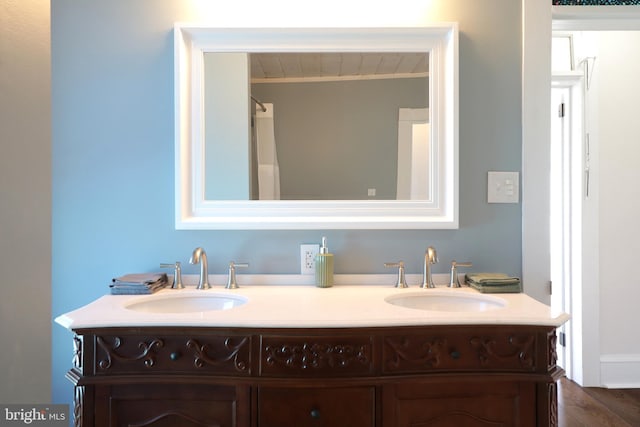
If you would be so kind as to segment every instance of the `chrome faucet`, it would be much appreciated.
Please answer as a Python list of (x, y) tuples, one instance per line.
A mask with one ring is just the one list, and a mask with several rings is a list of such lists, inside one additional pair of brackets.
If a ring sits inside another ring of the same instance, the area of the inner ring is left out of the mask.
[(438, 261), (436, 250), (433, 246), (429, 246), (425, 252), (423, 271), (423, 280), (420, 288), (436, 288), (432, 278), (431, 265), (437, 263)]
[(203, 248), (199, 247), (194, 250), (190, 259), (190, 264), (196, 264), (200, 263), (200, 276), (199, 283), (196, 289), (208, 289), (211, 287), (208, 281), (208, 264), (206, 252)]

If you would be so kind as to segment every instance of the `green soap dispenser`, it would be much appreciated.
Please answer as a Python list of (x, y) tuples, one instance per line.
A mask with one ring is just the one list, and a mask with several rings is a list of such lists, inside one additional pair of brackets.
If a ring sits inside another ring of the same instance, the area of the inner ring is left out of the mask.
[(328, 250), (326, 237), (322, 237), (322, 244), (319, 252), (315, 259), (315, 278), (316, 286), (324, 288), (333, 286), (334, 257)]

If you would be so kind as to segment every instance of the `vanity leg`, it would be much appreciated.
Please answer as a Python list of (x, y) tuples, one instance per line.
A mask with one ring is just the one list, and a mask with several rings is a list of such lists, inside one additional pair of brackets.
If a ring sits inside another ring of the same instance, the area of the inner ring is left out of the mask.
[(93, 387), (79, 386), (74, 386), (73, 427), (89, 427), (94, 425), (94, 415), (92, 409), (94, 408), (93, 395)]
[(84, 386), (75, 386), (74, 391), (74, 404), (73, 419), (73, 423), (74, 427), (80, 427), (84, 424), (82, 422), (83, 418), (82, 414), (83, 410), (84, 392)]
[(538, 389), (538, 408), (537, 412), (538, 424), (537, 422), (538, 427), (558, 427), (558, 402), (557, 398), (558, 394), (558, 388), (557, 381), (547, 383), (539, 383), (537, 387)]

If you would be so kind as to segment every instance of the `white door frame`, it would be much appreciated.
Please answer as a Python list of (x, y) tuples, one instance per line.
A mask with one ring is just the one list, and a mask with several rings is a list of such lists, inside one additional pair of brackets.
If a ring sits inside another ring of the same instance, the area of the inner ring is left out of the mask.
[[(565, 369), (568, 378), (574, 379), (574, 366), (580, 374), (582, 363), (582, 351), (573, 351), (581, 341), (580, 321), (582, 314), (579, 306), (573, 307), (574, 297), (572, 293), (574, 283), (582, 283), (582, 198), (584, 194), (584, 182), (583, 175), (585, 170), (584, 151), (584, 126), (583, 75), (578, 72), (563, 74), (553, 74), (552, 79), (552, 102), (551, 107), (552, 141), (561, 145), (551, 148), (551, 177), (557, 180), (550, 186), (558, 192), (550, 192), (556, 203), (551, 202), (551, 232), (550, 236), (551, 250), (551, 276), (553, 283), (551, 299), (552, 309), (572, 314), (572, 320), (558, 328), (561, 335), (557, 346), (558, 364)], [(578, 336), (574, 338), (573, 323), (578, 323), (576, 330)], [(559, 118), (560, 103), (564, 114)], [(554, 119), (557, 125), (553, 127)]]

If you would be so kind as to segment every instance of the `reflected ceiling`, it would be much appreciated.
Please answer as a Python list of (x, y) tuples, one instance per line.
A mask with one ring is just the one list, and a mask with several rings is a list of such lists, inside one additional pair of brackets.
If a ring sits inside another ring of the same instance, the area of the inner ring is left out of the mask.
[(376, 78), (421, 77), (428, 75), (428, 57), (426, 53), (381, 52), (355, 53), (340, 52), (286, 53), (251, 53), (251, 67), (252, 83), (282, 80), (294, 81), (300, 79), (334, 80), (339, 79)]

